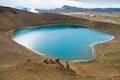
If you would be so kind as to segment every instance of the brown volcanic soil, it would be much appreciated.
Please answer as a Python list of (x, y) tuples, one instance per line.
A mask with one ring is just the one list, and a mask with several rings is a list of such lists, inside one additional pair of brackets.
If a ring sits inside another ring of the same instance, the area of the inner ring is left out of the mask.
[[(31, 13), (26, 11), (22, 11), (6, 7), (0, 7), (0, 80), (119, 80), (120, 78), (120, 40), (120, 25), (116, 24), (113, 24), (102, 22), (93, 21), (81, 18), (77, 18), (58, 14), (52, 13), (43, 13), (39, 14)], [(12, 40), (13, 34), (12, 36), (12, 31), (21, 28), (33, 26), (47, 25), (49, 24), (78, 24), (88, 26), (93, 29), (102, 30), (113, 34), (116, 38), (113, 40), (106, 43), (98, 44), (100, 45), (95, 46), (95, 53), (96, 57), (95, 61), (91, 62), (83, 63), (70, 63), (70, 67), (73, 69), (68, 69), (64, 67), (62, 67), (58, 64), (47, 64), (43, 63), (43, 59), (45, 58), (33, 52), (18, 44)], [(26, 62), (27, 59), (29, 59), (33, 62)]]

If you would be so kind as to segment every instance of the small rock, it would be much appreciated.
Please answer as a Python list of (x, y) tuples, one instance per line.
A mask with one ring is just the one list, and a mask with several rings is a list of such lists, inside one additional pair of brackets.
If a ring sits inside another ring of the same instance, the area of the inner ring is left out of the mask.
[(66, 62), (66, 67), (67, 69), (71, 69), (69, 64), (67, 60)]
[(56, 63), (60, 64), (60, 59), (55, 59), (55, 63)]
[(53, 59), (49, 59), (49, 63), (51, 64), (55, 64), (54, 60)]
[(31, 60), (29, 59), (27, 59), (27, 62), (31, 62)]

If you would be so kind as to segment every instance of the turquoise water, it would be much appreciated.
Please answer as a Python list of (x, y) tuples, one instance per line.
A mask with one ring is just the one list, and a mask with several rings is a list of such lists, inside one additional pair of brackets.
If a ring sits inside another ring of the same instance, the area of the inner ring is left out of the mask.
[(20, 44), (30, 49), (34, 50), (38, 52), (42, 52), (45, 55), (56, 58), (59, 58), (63, 60), (71, 60), (69, 61), (78, 60), (93, 60), (94, 58), (93, 50), (92, 48), (92, 44), (94, 44), (100, 42), (111, 40), (114, 36), (108, 33), (100, 31), (94, 30), (91, 29), (83, 26), (77, 25), (50, 25), (46, 26), (38, 26), (35, 28), (28, 28), (16, 30), (14, 33), (14, 40)]

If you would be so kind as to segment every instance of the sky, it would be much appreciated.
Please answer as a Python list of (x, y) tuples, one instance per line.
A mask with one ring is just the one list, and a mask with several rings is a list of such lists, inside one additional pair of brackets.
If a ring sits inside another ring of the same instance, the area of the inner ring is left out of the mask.
[(23, 6), (33, 8), (48, 9), (60, 8), (61, 7), (64, 5), (74, 6), (78, 7), (87, 8), (108, 8), (106, 7), (113, 8), (120, 8), (120, 0), (0, 0), (0, 5), (3, 6), (11, 6), (9, 7)]

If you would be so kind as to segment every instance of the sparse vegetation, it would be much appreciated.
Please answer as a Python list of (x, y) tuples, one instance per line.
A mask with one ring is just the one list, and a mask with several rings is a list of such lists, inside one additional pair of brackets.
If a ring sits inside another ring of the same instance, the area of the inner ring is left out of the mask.
[(93, 20), (105, 22), (111, 23), (120, 24), (120, 12), (103, 12), (97, 11), (99, 12), (95, 11), (82, 11), (82, 12), (68, 13), (60, 13), (62, 14), (71, 16), (83, 18)]
[[(3, 8), (0, 8), (0, 80), (119, 80), (120, 78), (120, 25), (111, 23), (95, 21), (90, 19), (85, 19), (80, 17), (78, 18), (59, 14), (51, 13), (43, 13), (39, 14), (31, 13), (26, 11), (22, 11), (10, 8), (5, 7), (1, 7)], [(106, 43), (103, 43), (95, 46), (95, 53), (96, 57), (95, 61), (91, 62), (83, 63), (70, 63), (70, 66), (73, 71), (66, 69), (63, 67), (61, 67), (57, 64), (45, 64), (43, 63), (43, 59), (44, 57), (35, 53), (16, 43), (10, 38), (11, 34), (7, 34), (11, 31), (15, 31), (13, 30), (18, 29), (32, 26), (33, 27), (43, 25), (47, 25), (50, 24), (73, 24), (84, 25), (97, 30), (100, 30), (108, 32), (112, 34), (116, 37), (115, 39)], [(25, 63), (19, 62), (22, 61), (27, 60), (30, 59), (31, 61)], [(11, 14), (10, 10), (15, 11)], [(72, 72), (75, 70), (76, 74)]]

